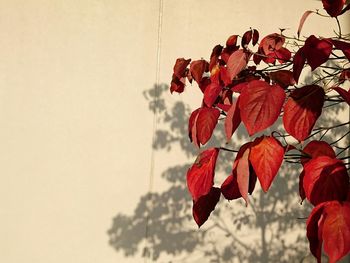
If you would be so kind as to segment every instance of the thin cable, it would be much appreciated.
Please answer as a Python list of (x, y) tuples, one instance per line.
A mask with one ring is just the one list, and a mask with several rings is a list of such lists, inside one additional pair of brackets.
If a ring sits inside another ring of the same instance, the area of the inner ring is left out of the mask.
[[(156, 61), (155, 91), (154, 100), (154, 106), (155, 104), (153, 115), (152, 139), (152, 146), (150, 164), (149, 184), (148, 191), (148, 196), (147, 200), (148, 210), (151, 210), (153, 203), (151, 196), (153, 190), (154, 178), (155, 156), (155, 151), (153, 147), (155, 143), (158, 118), (158, 111), (157, 113), (159, 101), (160, 77), (160, 70), (161, 50), (162, 30), (163, 8), (163, 0), (159, 0), (158, 24), (157, 48)], [(149, 211), (146, 218), (145, 235), (145, 240), (146, 244), (145, 245), (146, 249), (148, 249), (150, 228), (149, 224), (150, 218)], [(147, 263), (148, 259), (148, 255), (144, 255), (144, 262)]]

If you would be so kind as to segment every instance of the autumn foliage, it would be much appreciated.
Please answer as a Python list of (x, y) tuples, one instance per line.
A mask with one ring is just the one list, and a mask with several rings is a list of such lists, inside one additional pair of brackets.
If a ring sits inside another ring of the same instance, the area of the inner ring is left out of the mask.
[[(297, 37), (287, 37), (283, 32), (270, 34), (260, 39), (259, 32), (255, 29), (250, 29), (241, 36), (232, 34), (227, 40), (225, 46), (218, 45), (214, 47), (208, 61), (179, 58), (175, 64), (170, 88), (171, 92), (181, 93), (186, 89), (186, 84), (196, 82), (203, 94), (202, 105), (189, 115), (188, 128), (189, 140), (198, 148), (208, 143), (219, 121), (223, 121), (227, 142), (229, 142), (239, 125), (243, 124), (250, 137), (255, 136), (236, 150), (218, 146), (201, 151), (194, 163), (187, 173), (187, 185), (193, 200), (193, 217), (199, 227), (207, 220), (219, 201), (221, 195), (228, 200), (243, 198), (247, 206), (258, 180), (263, 191), (267, 193), (283, 162), (293, 160), (300, 164), (299, 189), (301, 200), (307, 199), (314, 207), (306, 222), (306, 230), (311, 252), (320, 263), (322, 250), (328, 255), (330, 262), (336, 262), (350, 252), (350, 204), (349, 159), (346, 153), (350, 146), (335, 147), (335, 143), (345, 139), (349, 131), (332, 144), (322, 140), (325, 134), (333, 128), (341, 127), (348, 131), (348, 123), (343, 123), (335, 127), (317, 127), (317, 122), (322, 114), (326, 102), (333, 101), (335, 106), (341, 103), (350, 105), (350, 91), (346, 88), (350, 78), (350, 37), (341, 33), (341, 26), (337, 18), (350, 9), (349, 4), (345, 6), (345, 0), (322, 0), (323, 7), (330, 17), (337, 19), (339, 28), (336, 36), (327, 38), (310, 35), (304, 39), (300, 38), (302, 28), (309, 15), (321, 15), (318, 11), (306, 11), (300, 20)], [(215, 168), (221, 151), (230, 151), (236, 153), (231, 174), (218, 186), (214, 186)], [(280, 119), (284, 129), (283, 133), (276, 131), (257, 137), (256, 133), (264, 133)], [(303, 72), (310, 67), (311, 73), (316, 75), (313, 81), (302, 83)], [(287, 142), (286, 137), (295, 139)], [(317, 140), (315, 134), (322, 135)]]

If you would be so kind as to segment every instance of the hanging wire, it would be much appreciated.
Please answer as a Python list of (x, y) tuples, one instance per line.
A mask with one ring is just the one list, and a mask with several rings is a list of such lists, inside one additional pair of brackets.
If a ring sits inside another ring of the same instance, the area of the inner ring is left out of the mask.
[[(148, 249), (150, 228), (149, 223), (150, 219), (150, 211), (153, 205), (152, 195), (154, 180), (155, 155), (155, 150), (153, 146), (155, 143), (158, 118), (158, 106), (159, 102), (160, 82), (160, 68), (161, 50), (162, 30), (163, 8), (163, 0), (159, 0), (158, 21), (157, 49), (156, 58), (156, 66), (155, 85), (154, 102), (153, 120), (152, 135), (152, 146), (150, 164), (149, 182), (147, 199), (148, 211), (146, 218), (145, 235), (145, 249)], [(149, 251), (146, 251), (146, 255), (144, 252), (144, 262), (147, 263), (148, 261), (148, 255)]]

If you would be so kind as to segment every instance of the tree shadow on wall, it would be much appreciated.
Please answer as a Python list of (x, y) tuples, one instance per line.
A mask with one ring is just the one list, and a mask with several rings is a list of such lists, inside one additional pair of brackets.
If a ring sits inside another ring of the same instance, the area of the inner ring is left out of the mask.
[[(305, 201), (301, 207), (298, 189), (300, 167), (293, 164), (284, 162), (268, 193), (264, 193), (258, 186), (251, 197), (249, 206), (245, 207), (242, 199), (229, 202), (222, 198), (206, 223), (199, 230), (192, 219), (192, 201), (186, 186), (186, 173), (199, 152), (190, 142), (187, 135), (187, 128), (188, 118), (191, 112), (188, 106), (182, 102), (176, 101), (170, 108), (166, 103), (165, 99), (169, 86), (162, 84), (144, 92), (144, 96), (149, 102), (149, 108), (152, 112), (156, 111), (159, 118), (159, 125), (153, 147), (157, 151), (170, 151), (178, 146), (190, 161), (186, 164), (170, 167), (161, 174), (169, 186), (165, 191), (161, 192), (148, 193), (141, 197), (132, 215), (117, 214), (113, 219), (112, 225), (108, 231), (110, 245), (118, 251), (129, 257), (141, 254), (152, 261), (165, 262), (250, 262), (272, 263), (307, 262), (306, 257), (309, 253), (308, 243), (305, 236), (305, 222), (311, 208)], [(230, 174), (235, 155), (230, 152), (221, 151), (216, 170), (217, 181), (218, 185)], [(225, 140), (225, 135), (223, 131), (223, 121), (219, 121), (218, 129), (209, 143), (208, 147), (221, 145)], [(238, 128), (236, 139), (242, 143), (230, 143), (229, 148), (237, 149), (245, 141), (250, 140), (242, 125)], [(340, 122), (331, 114), (318, 121), (318, 125), (332, 126)], [(328, 132), (325, 136), (329, 140), (340, 137), (341, 131), (335, 130)], [(282, 124), (277, 124), (273, 129), (279, 129)], [(157, 96), (158, 102), (154, 103)]]

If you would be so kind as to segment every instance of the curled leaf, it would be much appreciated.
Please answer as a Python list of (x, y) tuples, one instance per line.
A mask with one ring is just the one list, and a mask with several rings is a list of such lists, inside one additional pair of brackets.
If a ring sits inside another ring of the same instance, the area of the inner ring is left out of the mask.
[(297, 34), (298, 38), (300, 37), (300, 33), (307, 18), (312, 12), (313, 14), (313, 11), (305, 11), (303, 15), (300, 20), (298, 29)]

